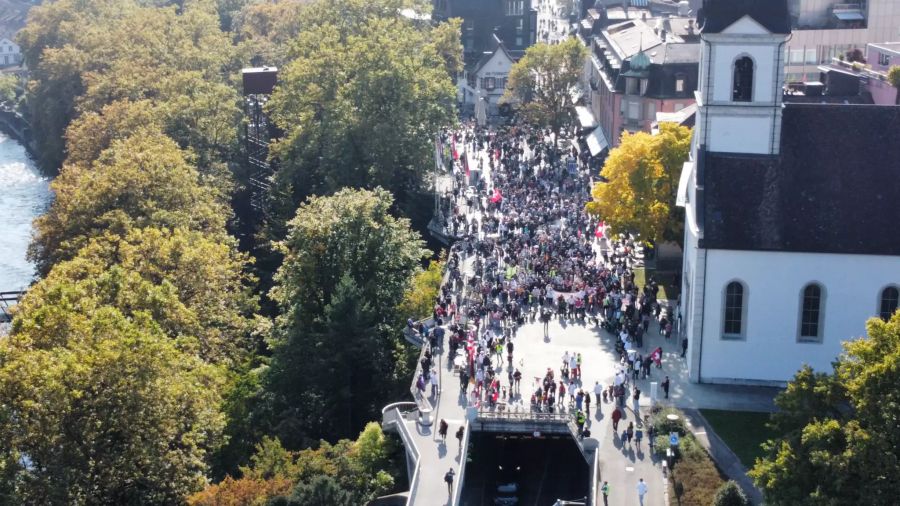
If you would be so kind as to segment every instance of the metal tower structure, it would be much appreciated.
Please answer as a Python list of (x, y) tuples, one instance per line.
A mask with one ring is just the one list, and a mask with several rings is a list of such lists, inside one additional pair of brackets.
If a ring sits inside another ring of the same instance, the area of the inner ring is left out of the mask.
[(265, 214), (269, 197), (271, 193), (272, 177), (275, 171), (275, 164), (269, 161), (269, 143), (276, 133), (274, 125), (269, 121), (264, 109), (277, 81), (278, 69), (274, 67), (262, 67), (260, 68), (246, 68), (242, 70), (242, 77), (246, 123), (245, 128), (245, 149), (247, 156), (248, 179), (250, 188), (251, 207), (257, 212)]

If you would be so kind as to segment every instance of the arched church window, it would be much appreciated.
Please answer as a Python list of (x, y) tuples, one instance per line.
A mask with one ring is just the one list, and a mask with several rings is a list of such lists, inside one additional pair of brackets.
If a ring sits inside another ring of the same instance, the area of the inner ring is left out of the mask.
[(881, 291), (879, 316), (885, 321), (889, 320), (898, 307), (898, 301), (900, 301), (900, 290), (894, 286), (890, 286)]
[(744, 324), (746, 313), (746, 302), (744, 285), (741, 282), (735, 281), (728, 283), (725, 289), (723, 323), (723, 337), (730, 338), (743, 338)]
[(738, 102), (748, 102), (752, 101), (752, 93), (754, 64), (752, 59), (747, 55), (736, 60), (734, 64), (733, 91), (733, 101)]
[(820, 342), (822, 337), (822, 318), (823, 314), (821, 310), (823, 295), (823, 291), (820, 285), (816, 284), (810, 284), (804, 287), (801, 297), (800, 341), (805, 341)]

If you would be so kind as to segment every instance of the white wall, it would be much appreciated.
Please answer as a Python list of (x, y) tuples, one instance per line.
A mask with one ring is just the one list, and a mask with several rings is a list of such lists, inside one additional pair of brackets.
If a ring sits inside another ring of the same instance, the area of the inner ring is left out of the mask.
[[(494, 54), (491, 58), (479, 71), (476, 76), (476, 91), (480, 85), (480, 79), (487, 77), (492, 77), (498, 80), (508, 78), (509, 72), (513, 63), (503, 52), (498, 50)], [(506, 88), (496, 87), (492, 90), (486, 90), (486, 97), (490, 103), (497, 104), (499, 99), (503, 94)]]
[[(877, 314), (880, 294), (885, 285), (900, 284), (900, 256), (885, 256), (707, 250), (706, 291), (700, 371), (702, 382), (724, 383), (783, 382), (789, 380), (804, 362), (818, 370), (831, 371), (831, 362), (841, 351), (841, 341), (865, 335), (865, 321)], [(798, 321), (800, 314), (800, 297), (803, 287), (814, 280), (824, 286), (822, 343), (798, 342)], [(722, 340), (723, 293), (727, 283), (736, 279), (746, 284), (748, 292), (745, 340)], [(696, 328), (691, 343), (700, 340)]]
[(771, 152), (773, 120), (771, 113), (767, 116), (757, 117), (746, 115), (722, 116), (712, 115), (710, 110), (709, 129), (707, 140), (709, 150), (714, 152), (767, 154)]

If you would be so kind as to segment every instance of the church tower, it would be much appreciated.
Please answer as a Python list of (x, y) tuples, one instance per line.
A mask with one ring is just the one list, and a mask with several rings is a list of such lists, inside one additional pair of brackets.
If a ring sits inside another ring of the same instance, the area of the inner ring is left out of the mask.
[(791, 32), (786, 0), (705, 0), (698, 14), (698, 23), (701, 28), (701, 59), (697, 98), (698, 109), (696, 147), (709, 152), (772, 155), (779, 153), (784, 75), (784, 49)]

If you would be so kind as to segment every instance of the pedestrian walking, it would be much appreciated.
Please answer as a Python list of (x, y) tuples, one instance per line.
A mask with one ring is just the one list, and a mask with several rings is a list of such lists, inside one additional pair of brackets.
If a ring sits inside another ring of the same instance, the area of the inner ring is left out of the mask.
[(603, 497), (604, 505), (604, 506), (608, 506), (608, 498), (610, 490), (610, 485), (609, 487), (608, 481), (604, 481), (602, 486), (601, 487), (601, 492)]
[(635, 443), (638, 448), (640, 448), (641, 443), (643, 436), (643, 431), (641, 427), (637, 427), (634, 434), (635, 439)]
[(636, 487), (639, 498), (639, 504), (642, 506), (644, 505), (644, 498), (648, 491), (648, 487), (641, 477)]
[(621, 420), (622, 414), (618, 406), (616, 406), (613, 411), (611, 417), (612, 415), (612, 420), (613, 424), (614, 432), (617, 432), (617, 429), (619, 421)]
[(634, 427), (633, 422), (629, 422), (629, 424), (625, 432), (627, 442), (630, 446), (633, 438), (634, 436)]
[(464, 433), (464, 427), (460, 426), (456, 433), (456, 438), (458, 439), (459, 447), (460, 451), (462, 445)]
[(440, 420), (439, 429), (439, 434), (443, 443), (445, 443), (448, 430), (448, 423), (443, 419)]
[(444, 480), (447, 484), (448, 488), (448, 496), (452, 496), (452, 490), (455, 473), (452, 466), (445, 475)]
[(641, 390), (635, 386), (634, 390), (633, 399), (633, 411), (634, 411), (636, 418), (639, 414), (639, 401), (641, 393)]
[(666, 375), (664, 380), (661, 384), (664, 391), (665, 396), (665, 400), (669, 398), (669, 393), (670, 381), (668, 375), (667, 377)]
[(688, 345), (688, 342), (687, 337), (683, 337), (682, 340), (681, 344), (682, 350), (681, 357), (684, 358), (685, 356)]
[(591, 397), (589, 392), (585, 392), (584, 395), (584, 399), (585, 411), (588, 416), (590, 416)]

